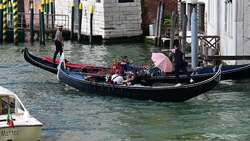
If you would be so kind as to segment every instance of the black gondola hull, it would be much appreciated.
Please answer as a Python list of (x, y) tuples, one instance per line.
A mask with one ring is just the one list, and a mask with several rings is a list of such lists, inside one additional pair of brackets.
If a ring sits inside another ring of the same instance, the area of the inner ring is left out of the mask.
[(164, 86), (160, 87), (140, 86), (142, 87), (134, 86), (127, 87), (125, 86), (114, 85), (103, 83), (93, 82), (84, 80), (83, 76), (84, 75), (76, 72), (72, 72), (64, 69), (63, 65), (60, 70), (58, 72), (58, 79), (66, 84), (82, 91), (85, 91), (94, 93), (107, 96), (112, 96), (123, 97), (141, 100), (150, 100), (162, 102), (168, 101), (169, 102), (182, 102), (195, 97), (210, 90), (216, 86), (219, 83), (221, 72), (219, 71), (211, 78), (207, 80), (200, 82), (192, 84), (179, 86)]
[[(246, 79), (250, 78), (250, 64), (245, 64), (247, 65), (230, 65), (226, 66), (226, 65), (222, 67), (222, 73), (221, 80), (229, 80), (229, 79), (233, 80)], [(48, 71), (55, 74), (57, 73), (57, 65), (48, 61), (44, 60), (29, 53), (28, 49), (26, 47), (24, 51), (24, 56), (25, 60), (33, 65)], [(173, 75), (175, 74), (170, 73), (169, 75), (163, 76), (153, 76), (149, 77), (141, 76), (143, 77), (138, 77), (138, 80), (142, 80), (145, 79), (150, 84), (159, 82), (170, 83), (189, 83), (190, 79), (190, 78), (185, 75), (180, 75), (180, 78), (178, 79)], [(216, 70), (210, 67), (205, 67), (207, 68), (202, 68), (197, 70), (195, 74), (191, 75), (193, 80), (196, 82), (202, 81), (207, 79), (213, 76), (214, 75)], [(90, 70), (86, 69), (86, 72), (90, 72), (93, 74), (99, 71), (100, 68), (102, 72), (110, 72), (110, 70), (107, 71), (107, 68), (103, 67), (97, 67), (94, 71), (92, 67)], [(71, 70), (78, 71), (82, 71), (83, 67), (78, 67), (80, 68), (74, 68)], [(105, 74), (100, 75), (105, 77)], [(94, 75), (98, 75), (100, 74), (96, 74)]]

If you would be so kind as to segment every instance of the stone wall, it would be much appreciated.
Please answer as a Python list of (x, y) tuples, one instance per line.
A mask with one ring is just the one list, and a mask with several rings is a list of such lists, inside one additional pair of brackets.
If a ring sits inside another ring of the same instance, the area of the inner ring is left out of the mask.
[(104, 3), (104, 18), (105, 24), (104, 22), (105, 27), (103, 28), (104, 32), (104, 38), (122, 37), (126, 37), (137, 36), (142, 34), (141, 25), (142, 21), (141, 16), (141, 4), (140, 0), (134, 0), (134, 2), (120, 3), (116, 0), (105, 0)]
[[(90, 35), (90, 6), (94, 5), (93, 28), (93, 35), (98, 35), (103, 37), (103, 39), (108, 39), (112, 38), (125, 37), (138, 36), (142, 34), (141, 25), (142, 22), (141, 17), (141, 0), (134, 0), (134, 2), (120, 3), (116, 0), (101, 0), (100, 2), (96, 2), (96, 0), (80, 0), (83, 4), (82, 29), (82, 34), (86, 35)], [(71, 23), (71, 10), (72, 0), (56, 0), (56, 14), (66, 14), (70, 16), (69, 23)], [(78, 22), (75, 22), (75, 32), (77, 32)], [(78, 18), (77, 13), (74, 18), (76, 19)]]

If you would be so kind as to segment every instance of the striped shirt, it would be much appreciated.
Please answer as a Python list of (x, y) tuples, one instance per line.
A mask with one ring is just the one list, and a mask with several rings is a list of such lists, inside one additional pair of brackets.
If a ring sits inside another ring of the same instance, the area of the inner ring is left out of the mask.
[(62, 42), (63, 40), (62, 33), (58, 28), (56, 32), (55, 39), (53, 40)]

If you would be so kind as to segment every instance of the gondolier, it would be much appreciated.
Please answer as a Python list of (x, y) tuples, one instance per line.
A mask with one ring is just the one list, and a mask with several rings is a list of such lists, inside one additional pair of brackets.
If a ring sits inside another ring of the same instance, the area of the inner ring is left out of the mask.
[(174, 53), (174, 57), (175, 71), (175, 75), (178, 79), (179, 77), (180, 70), (182, 70), (184, 74), (190, 75), (187, 73), (187, 71), (186, 66), (187, 68), (187, 63), (184, 59), (184, 55), (180, 49), (178, 48), (176, 48)]
[(54, 38), (55, 42), (56, 49), (54, 53), (53, 62), (56, 63), (56, 58), (58, 53), (60, 53), (60, 57), (62, 55), (63, 49), (63, 44), (64, 46), (62, 34), (63, 26), (61, 25), (59, 26), (58, 27), (58, 28), (56, 32), (55, 39)]

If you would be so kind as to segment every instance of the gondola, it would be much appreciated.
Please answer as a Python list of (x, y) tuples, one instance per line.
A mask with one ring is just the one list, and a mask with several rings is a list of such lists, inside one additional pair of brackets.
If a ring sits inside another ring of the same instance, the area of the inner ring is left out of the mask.
[[(33, 55), (30, 53), (29, 52), (27, 48), (25, 48), (23, 52), (24, 54), (24, 59), (31, 64), (35, 66), (43, 69), (52, 73), (57, 74), (57, 67), (59, 62), (58, 58), (56, 62), (57, 63), (53, 63), (52, 59), (49, 57), (45, 57), (41, 58)], [(103, 76), (107, 75), (103, 72), (113, 72), (111, 67), (103, 67), (91, 65), (83, 64), (76, 64), (68, 62), (66, 64), (66, 67), (72, 70), (76, 71), (80, 71), (91, 72), (94, 76), (94, 74), (97, 75)]]
[(150, 86), (145, 86), (138, 84), (133, 85), (129, 86), (122, 85), (118, 85), (107, 83), (103, 80), (89, 77), (85, 74), (81, 72), (77, 72), (69, 70), (65, 68), (64, 63), (61, 63), (58, 72), (57, 76), (60, 81), (66, 84), (82, 91), (87, 91), (106, 96), (113, 96), (122, 97), (141, 100), (149, 100), (161, 102), (182, 102), (188, 100), (208, 91), (215, 87), (219, 83), (221, 76), (221, 68), (219, 68), (217, 72), (210, 78), (206, 80), (199, 82), (191, 84), (183, 85), (172, 85)]
[[(250, 77), (250, 64), (247, 64), (243, 65), (223, 65), (221, 69), (222, 73), (221, 76), (221, 80), (232, 80), (249, 79)], [(204, 68), (200, 68), (193, 72), (189, 72), (192, 79), (197, 82), (200, 81), (201, 81), (213, 76), (216, 71), (216, 68), (212, 67), (202, 67)], [(175, 76), (171, 75), (166, 75), (168, 76), (155, 76), (150, 79), (151, 83), (160, 82), (166, 82), (170, 83), (177, 82), (187, 83), (190, 79), (191, 78), (186, 75), (180, 75), (180, 77), (178, 80)]]
[[(221, 68), (222, 72), (221, 80), (227, 80), (231, 79), (232, 80), (245, 79), (250, 78), (250, 64), (246, 64), (244, 65), (223, 65), (222, 70)], [(29, 52), (27, 48), (25, 48), (24, 52), (24, 56), (25, 60), (33, 65), (41, 68), (55, 74), (57, 73), (57, 65), (59, 62), (58, 60), (56, 65), (53, 63), (51, 58), (47, 57), (40, 58), (35, 56), (30, 53)], [(145, 78), (145, 75), (139, 75), (137, 78), (140, 80), (144, 80), (148, 82), (149, 84), (157, 82), (178, 83), (189, 83), (190, 79), (191, 78), (186, 75), (183, 74), (178, 78), (177, 79), (173, 73), (169, 73), (161, 76), (157, 76), (147, 75)], [(88, 65), (80, 64), (75, 64), (67, 62), (66, 65), (69, 69), (81, 71), (89, 72), (94, 75), (106, 76), (105, 72), (114, 72), (113, 68), (111, 67), (107, 68), (107, 67)], [(203, 67), (193, 72), (189, 72), (191, 75), (192, 79), (196, 82), (202, 81), (207, 79), (211, 77), (215, 74), (216, 70), (212, 67)]]

